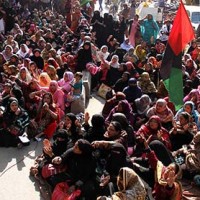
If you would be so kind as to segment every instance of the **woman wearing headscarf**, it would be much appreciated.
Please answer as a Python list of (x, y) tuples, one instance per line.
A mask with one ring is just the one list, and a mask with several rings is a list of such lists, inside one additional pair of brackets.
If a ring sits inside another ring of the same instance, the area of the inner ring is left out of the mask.
[(170, 131), (170, 139), (172, 144), (173, 150), (177, 150), (181, 148), (183, 144), (184, 145), (188, 145), (192, 140), (194, 136), (197, 132), (197, 127), (196, 123), (192, 122), (192, 117), (188, 112), (184, 112), (184, 111), (179, 114), (178, 119), (175, 123), (174, 121), (173, 127)]
[(33, 98), (33, 99), (29, 96), (31, 93), (40, 91), (40, 88), (37, 81), (33, 79), (28, 83), (21, 80), (17, 78), (16, 77), (15, 81), (17, 85), (21, 88), (23, 95), (25, 103), (25, 108), (28, 112), (31, 119), (34, 115), (35, 116), (38, 103), (39, 103), (39, 98)]
[(104, 140), (109, 141), (114, 141), (123, 145), (126, 150), (128, 149), (128, 136), (126, 131), (122, 129), (121, 124), (119, 122), (115, 121), (111, 121), (108, 127), (107, 126), (107, 130), (104, 134)]
[(130, 48), (125, 54), (123, 57), (123, 61), (125, 62), (129, 62), (128, 61), (132, 63), (137, 63), (138, 59), (138, 58), (134, 53), (134, 48)]
[(148, 121), (148, 122), (141, 126), (141, 128), (136, 132), (136, 136), (137, 142), (136, 149), (138, 152), (142, 150), (143, 146), (143, 140), (141, 139), (145, 138), (146, 140), (149, 139), (149, 142), (156, 140), (157, 140), (163, 143), (167, 149), (171, 150), (172, 147), (171, 144), (169, 132), (164, 128), (162, 126), (161, 121), (159, 117), (155, 115), (153, 115)]
[(118, 102), (121, 100), (125, 100), (126, 98), (125, 94), (121, 92), (116, 92), (113, 97), (107, 100), (102, 110), (102, 114), (104, 118), (108, 118), (107, 117), (112, 109), (116, 106), (117, 106)]
[(99, 50), (98, 55), (99, 57), (105, 59), (103, 60), (107, 60), (107, 59), (110, 54), (108, 51), (108, 47), (105, 45), (104, 45), (100, 48), (100, 52)]
[(169, 131), (172, 127), (173, 119), (174, 115), (172, 111), (171, 111), (167, 105), (167, 101), (163, 99), (158, 99), (153, 107), (149, 108), (149, 110), (147, 112), (147, 117), (149, 118), (154, 115), (157, 115), (160, 119), (163, 127), (167, 129)]
[[(146, 190), (143, 182), (139, 176), (137, 175), (135, 171), (130, 168), (126, 167), (124, 167), (119, 170), (119, 174), (117, 178), (117, 183), (118, 191), (114, 193), (111, 197), (106, 197), (106, 200), (137, 200), (135, 199), (145, 200), (146, 198)], [(97, 200), (101, 200), (101, 197), (98, 197)]]
[(199, 88), (197, 89), (193, 89), (189, 92), (190, 93), (186, 95), (183, 100), (184, 102), (191, 101), (195, 104), (195, 106), (196, 108), (200, 101), (200, 92)]
[(51, 79), (47, 73), (45, 72), (43, 72), (39, 75), (38, 82), (41, 87), (49, 87), (51, 80)]
[(13, 97), (14, 97), (18, 100), (18, 104), (23, 108), (24, 108), (25, 104), (24, 98), (21, 88), (16, 85), (14, 85), (11, 90), (10, 92), (10, 96)]
[(92, 53), (91, 47), (91, 43), (89, 41), (85, 41), (82, 47), (78, 50), (77, 55), (77, 66), (76, 71), (80, 71), (81, 72), (86, 69), (86, 64), (90, 62), (93, 62)]
[(32, 79), (31, 75), (26, 67), (21, 67), (18, 74), (17, 73), (17, 78), (21, 80), (22, 81), (23, 81), (27, 83), (31, 83), (30, 82)]
[(194, 105), (193, 101), (186, 101), (183, 106), (183, 107), (178, 110), (174, 118), (176, 122), (177, 121), (179, 120), (179, 117), (182, 112), (186, 112), (192, 116), (192, 119), (191, 120), (196, 123), (196, 124), (198, 128), (199, 131), (200, 127), (199, 115), (198, 111), (195, 108), (195, 103)]
[(31, 51), (26, 44), (22, 44), (21, 43), (20, 48), (17, 52), (16, 54), (22, 59), (24, 59), (30, 57), (30, 56), (32, 52)]
[(105, 128), (105, 121), (102, 115), (100, 114), (95, 114), (92, 116), (91, 123), (92, 126), (90, 126), (89, 121), (88, 123), (90, 117), (88, 112), (85, 113), (84, 122), (82, 126), (84, 127), (86, 133), (84, 135), (84, 139), (89, 140), (87, 141), (92, 142), (96, 140), (103, 140), (103, 134), (104, 134), (106, 129)]
[(3, 51), (2, 52), (3, 56), (6, 61), (9, 61), (11, 57), (13, 54), (13, 49), (11, 45), (6, 45)]
[[(62, 180), (68, 182), (70, 186), (73, 185), (81, 189), (81, 197), (85, 197), (87, 199), (94, 200), (96, 199), (95, 178), (95, 168), (96, 166), (95, 161), (92, 156), (93, 147), (92, 146), (88, 141), (83, 139), (79, 139), (72, 148), (69, 149), (60, 156), (59, 157), (55, 157), (52, 161), (52, 163), (57, 164), (65, 164), (67, 167), (67, 171), (66, 169), (67, 176), (65, 176), (65, 180)], [(51, 184), (52, 180), (50, 180)], [(56, 178), (55, 176), (54, 179)]]
[(157, 23), (153, 18), (152, 14), (148, 14), (145, 18), (145, 19), (141, 21), (140, 26), (141, 24), (141, 29), (142, 37), (145, 42), (150, 45), (155, 43), (155, 41), (157, 38), (159, 30), (158, 24)]
[(82, 138), (81, 125), (78, 120), (75, 114), (71, 113), (67, 113), (64, 118), (64, 120), (59, 123), (58, 129), (63, 129), (67, 130), (68, 136), (68, 137), (70, 141), (68, 145), (68, 148), (70, 148), (74, 145), (77, 140)]
[(64, 93), (67, 94), (71, 91), (72, 88), (71, 85), (73, 83), (74, 79), (74, 74), (72, 72), (68, 71), (66, 71), (65, 73), (64, 71), (63, 78), (58, 81), (59, 88), (60, 87), (61, 87)]
[(147, 55), (147, 51), (143, 48), (142, 44), (138, 44), (135, 48), (134, 53), (136, 57), (137, 55), (138, 60), (141, 62), (145, 60)]
[(130, 77), (130, 73), (126, 71), (126, 72), (123, 73), (121, 78), (119, 78), (116, 82), (114, 86), (114, 91), (117, 92), (122, 92), (124, 88), (128, 86), (128, 81)]
[(145, 94), (149, 95), (152, 100), (155, 100), (153, 99), (157, 96), (156, 95), (157, 90), (155, 85), (153, 81), (151, 81), (150, 77), (148, 72), (143, 72), (140, 76), (140, 77), (137, 83), (138, 85), (141, 89), (143, 93), (144, 94)]
[(118, 105), (113, 108), (110, 112), (108, 116), (105, 121), (106, 121), (106, 124), (110, 124), (108, 123), (112, 121), (113, 114), (116, 113), (123, 113), (126, 117), (128, 121), (132, 126), (133, 122), (133, 117), (132, 108), (130, 104), (127, 100), (122, 100), (118, 102)]
[(134, 103), (134, 118), (135, 120), (134, 127), (137, 131), (141, 126), (143, 124), (147, 121), (147, 112), (149, 109), (151, 105), (151, 100), (149, 96), (145, 94), (144, 93), (141, 97), (136, 99)]
[(122, 128), (122, 130), (126, 131), (128, 139), (128, 147), (133, 147), (135, 144), (135, 139), (136, 141), (134, 129), (133, 128), (128, 121), (126, 117), (123, 113), (115, 113), (114, 115), (113, 113), (112, 121), (116, 121), (119, 122)]
[(167, 165), (166, 165), (160, 161), (160, 159), (156, 156), (155, 152), (151, 150), (151, 149), (148, 145), (148, 141), (144, 140), (145, 151), (147, 154), (151, 168), (154, 170), (155, 176), (155, 181), (153, 193), (153, 198), (154, 196), (155, 200), (161, 200), (159, 199), (165, 200), (169, 200), (167, 199), (174, 200), (181, 200), (182, 198), (182, 188), (181, 184), (178, 180), (178, 176), (179, 178), (181, 174), (180, 166), (175, 163), (171, 163)]
[(187, 151), (186, 152), (186, 158), (185, 162), (186, 166), (186, 170), (190, 172), (190, 173), (197, 174), (199, 173), (200, 167), (200, 132), (198, 132), (194, 137), (191, 143), (193, 147), (194, 148), (190, 148), (191, 144), (189, 147)]
[(47, 69), (46, 70), (46, 71), (49, 76), (51, 80), (56, 80), (57, 82), (58, 78), (57, 72), (54, 66), (52, 65), (48, 65)]
[(109, 81), (112, 86), (116, 83), (117, 80), (121, 77), (122, 73), (119, 69), (120, 69), (119, 58), (117, 55), (113, 55), (110, 62), (109, 63), (110, 68), (109, 69), (110, 76), (109, 79), (110, 77)]
[[(51, 138), (53, 135), (57, 127), (57, 123), (59, 120), (59, 110), (54, 103), (52, 94), (47, 92), (46, 94), (45, 92), (40, 100), (39, 106), (38, 108), (36, 117), (31, 121), (29, 132), (29, 136), (31, 137), (35, 136), (35, 140), (40, 141), (41, 141), (41, 138), (40, 137), (44, 135), (48, 138)], [(31, 96), (31, 98), (34, 98), (37, 94), (37, 92), (33, 92)]]
[(4, 113), (1, 113), (1, 116), (3, 123), (1, 126), (0, 137), (0, 146), (3, 147), (14, 147), (19, 146), (20, 148), (21, 142), (18, 136), (22, 136), (25, 132), (27, 130), (25, 130), (29, 123), (29, 118), (28, 114), (24, 109), (19, 106), (17, 98), (11, 97), (9, 99)]
[[(100, 194), (103, 195), (110, 195), (110, 189), (116, 191), (117, 189), (117, 177), (119, 173), (119, 170), (123, 167), (128, 167), (132, 168), (133, 167), (132, 163), (129, 158), (126, 150), (123, 145), (118, 142), (112, 141), (107, 141), (103, 140), (105, 141), (94, 141), (92, 144), (95, 149), (101, 153), (97, 159), (97, 164), (99, 168), (99, 173), (98, 173), (101, 178), (100, 179)], [(116, 165), (116, 160), (118, 161)]]
[(142, 91), (140, 87), (138, 87), (137, 82), (138, 81), (134, 78), (130, 78), (128, 82), (128, 86), (124, 88), (123, 92), (126, 96), (127, 101), (132, 104), (133, 104), (135, 99), (140, 98), (142, 95)]
[(64, 114), (65, 109), (64, 96), (64, 91), (63, 93), (62, 89), (59, 88), (57, 81), (53, 80), (52, 79), (49, 86), (50, 87), (46, 90), (51, 93), (53, 97), (53, 101), (56, 105), (56, 106), (59, 110), (60, 114), (59, 115), (60, 118), (61, 116), (61, 119)]

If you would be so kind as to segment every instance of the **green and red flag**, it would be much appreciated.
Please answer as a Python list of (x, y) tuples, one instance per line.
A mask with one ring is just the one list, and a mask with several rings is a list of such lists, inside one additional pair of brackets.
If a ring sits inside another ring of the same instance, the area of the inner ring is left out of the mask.
[(182, 52), (187, 44), (192, 40), (195, 38), (194, 31), (187, 13), (183, 4), (181, 0), (176, 16), (173, 23), (172, 29), (170, 33), (168, 41), (162, 62), (160, 73), (165, 85), (166, 89), (168, 90), (169, 94), (170, 101), (174, 103), (177, 111), (183, 104), (183, 86), (182, 65)]

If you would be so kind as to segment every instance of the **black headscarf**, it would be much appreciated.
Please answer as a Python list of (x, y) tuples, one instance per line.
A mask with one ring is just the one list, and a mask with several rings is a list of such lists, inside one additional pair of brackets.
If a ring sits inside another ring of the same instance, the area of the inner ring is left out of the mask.
[(105, 125), (105, 121), (102, 115), (100, 114), (94, 114), (92, 117), (91, 122), (93, 127), (95, 128), (98, 127), (96, 128), (100, 127), (103, 127)]
[(82, 155), (91, 155), (91, 154), (93, 150), (93, 148), (89, 141), (82, 139), (80, 139), (76, 142), (78, 142), (78, 146), (82, 153)]

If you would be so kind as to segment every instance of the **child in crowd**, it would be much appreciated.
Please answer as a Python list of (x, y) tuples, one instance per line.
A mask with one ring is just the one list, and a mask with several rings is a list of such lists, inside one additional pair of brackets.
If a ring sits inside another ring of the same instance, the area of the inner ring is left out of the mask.
[(68, 102), (72, 102), (79, 98), (80, 98), (82, 91), (83, 86), (83, 82), (82, 80), (83, 74), (80, 72), (76, 72), (74, 76), (74, 84), (71, 84), (72, 88), (72, 92), (71, 93), (67, 95), (67, 100)]

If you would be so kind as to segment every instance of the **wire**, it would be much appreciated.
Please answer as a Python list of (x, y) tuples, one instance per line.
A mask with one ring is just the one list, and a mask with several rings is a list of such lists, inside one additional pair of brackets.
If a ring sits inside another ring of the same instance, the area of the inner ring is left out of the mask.
[(1, 177), (8, 171), (18, 164), (18, 163), (22, 162), (25, 158), (32, 154), (37, 148), (38, 144), (38, 142), (37, 142), (33, 150), (26, 155), (21, 159), (14, 164), (12, 165), (1, 173), (0, 176)]

